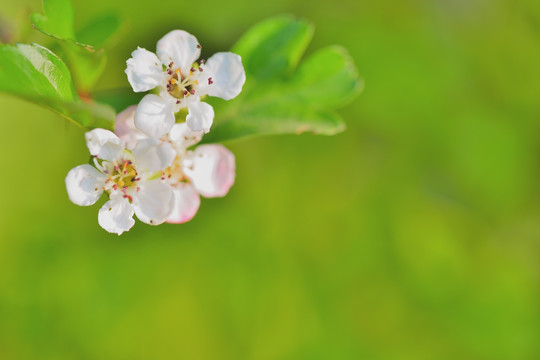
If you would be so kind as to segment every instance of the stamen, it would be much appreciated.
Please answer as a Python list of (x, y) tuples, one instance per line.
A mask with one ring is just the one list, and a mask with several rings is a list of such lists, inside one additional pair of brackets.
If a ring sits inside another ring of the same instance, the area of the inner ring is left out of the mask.
[(197, 48), (200, 49), (203, 47), (199, 44), (197, 44)]
[(211, 85), (213, 84), (213, 81), (211, 77), (209, 78), (208, 79), (208, 84)]
[(201, 65), (205, 64), (206, 60), (205, 59), (201, 59), (200, 62)]
[(201, 67), (199, 67), (199, 71), (202, 72), (203, 72), (203, 68)]
[(182, 101), (178, 100), (177, 99), (176, 104), (180, 104), (181, 102)]
[(167, 69), (167, 71), (168, 75), (172, 75), (172, 73), (173, 73), (171, 69)]
[(168, 66), (170, 68), (172, 68), (174, 66), (174, 62), (171, 61)]
[(191, 95), (194, 95), (195, 93), (195, 89), (191, 89), (190, 92)]

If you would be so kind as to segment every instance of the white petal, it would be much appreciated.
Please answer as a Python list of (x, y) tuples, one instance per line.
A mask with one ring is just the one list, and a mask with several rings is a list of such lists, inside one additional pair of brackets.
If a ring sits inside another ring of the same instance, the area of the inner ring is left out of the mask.
[(134, 115), (137, 107), (138, 106), (134, 105), (129, 107), (117, 115), (115, 123), (115, 134), (126, 143), (126, 148), (130, 150), (134, 148), (139, 140), (146, 139), (147, 137), (144, 133), (135, 127), (134, 120)]
[(160, 96), (152, 94), (148, 94), (142, 99), (137, 108), (134, 117), (135, 126), (144, 133), (149, 136), (155, 138), (159, 138), (169, 132), (175, 121), (173, 106), (174, 102), (165, 96)]
[[(197, 89), (200, 95), (207, 94), (211, 96), (219, 97), (224, 99), (229, 100), (237, 96), (241, 91), (246, 79), (245, 72), (239, 55), (228, 52), (214, 54), (202, 67), (203, 71), (199, 76), (198, 80), (200, 84)], [(212, 84), (209, 84), (209, 77), (212, 81)]]
[(133, 151), (135, 165), (138, 171), (147, 171), (151, 173), (162, 170), (170, 166), (176, 156), (176, 152), (170, 143), (159, 141), (155, 139), (147, 138), (138, 142), (137, 145)]
[(125, 73), (127, 74), (128, 80), (135, 92), (142, 92), (150, 90), (160, 85), (165, 81), (165, 77), (161, 62), (155, 54), (139, 47), (131, 53), (132, 57), (126, 61), (127, 66)]
[(108, 232), (120, 235), (125, 231), (129, 230), (135, 223), (133, 217), (134, 211), (133, 207), (126, 198), (121, 197), (117, 197), (106, 202), (99, 211), (98, 216), (98, 222), (100, 226)]
[(176, 148), (184, 150), (189, 147), (197, 143), (201, 140), (203, 135), (203, 131), (193, 131), (189, 128), (185, 122), (183, 123), (179, 123), (174, 125), (169, 133), (169, 138), (174, 144)]
[(172, 188), (168, 185), (156, 180), (145, 182), (140, 184), (140, 189), (133, 197), (134, 201), (133, 203), (136, 215), (142, 221), (151, 225), (157, 225), (163, 223), (169, 216), (174, 206), (174, 194)]
[(210, 129), (213, 122), (214, 115), (214, 111), (212, 106), (206, 103), (199, 100), (192, 100), (188, 102), (188, 113), (186, 117), (186, 123), (189, 128), (193, 131), (203, 131), (206, 133), (208, 133)]
[(125, 143), (112, 132), (108, 130), (98, 128), (90, 131), (85, 134), (87, 146), (91, 154), (101, 159), (109, 161), (114, 161), (120, 157), (125, 148)]
[(200, 194), (206, 197), (220, 197), (226, 195), (235, 180), (235, 158), (233, 154), (222, 145), (213, 144), (211, 145), (203, 145), (198, 147), (185, 162), (184, 173), (191, 179), (194, 186)]
[(179, 67), (184, 74), (187, 74), (193, 63), (199, 58), (200, 54), (199, 42), (193, 35), (181, 30), (173, 30), (160, 39), (157, 44), (157, 55), (164, 65), (168, 65), (171, 61), (174, 62), (174, 69)]
[(103, 188), (105, 181), (105, 177), (96, 169), (90, 165), (84, 164), (71, 169), (67, 175), (65, 181), (69, 198), (74, 203), (81, 206), (88, 206), (94, 204), (100, 197), (103, 192)]
[(200, 196), (190, 184), (185, 183), (181, 183), (173, 188), (175, 199), (174, 207), (166, 222), (171, 223), (178, 223), (176, 224), (184, 223), (192, 219), (195, 215), (200, 205)]

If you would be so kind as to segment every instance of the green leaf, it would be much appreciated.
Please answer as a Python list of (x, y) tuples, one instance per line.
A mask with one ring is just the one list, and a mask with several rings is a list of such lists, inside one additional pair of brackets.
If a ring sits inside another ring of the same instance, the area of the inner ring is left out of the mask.
[(52, 110), (69, 120), (85, 128), (101, 127), (112, 129), (114, 124), (115, 112), (111, 107), (97, 103), (90, 104), (81, 102), (74, 88), (69, 70), (62, 60), (48, 49), (36, 44), (20, 44), (14, 45), (0, 45), (0, 91), (7, 93), (29, 100)]
[(120, 89), (114, 89), (101, 91), (92, 93), (92, 98), (97, 101), (108, 105), (115, 109), (118, 113), (122, 111), (128, 107), (132, 105), (137, 105), (145, 94), (143, 93), (138, 93), (134, 92), (131, 88), (124, 88)]
[(44, 14), (36, 13), (31, 14), (31, 20), (35, 28), (45, 34), (52, 37), (58, 41), (62, 48), (59, 53), (67, 63), (73, 75), (73, 79), (77, 88), (80, 92), (87, 93), (93, 88), (104, 70), (107, 58), (104, 51), (100, 48), (113, 40), (118, 34), (123, 25), (118, 18), (110, 14), (99, 17), (75, 34), (73, 19), (73, 8), (70, 0), (43, 0)]
[(256, 25), (239, 40), (233, 51), (241, 55), (246, 72), (247, 81), (240, 95), (231, 101), (224, 101), (214, 98), (205, 99), (214, 106), (216, 115), (211, 132), (203, 138), (203, 142), (216, 142), (263, 134), (278, 134), (311, 132), (315, 134), (333, 135), (344, 130), (346, 126), (340, 116), (335, 113), (334, 109), (347, 104), (360, 93), (363, 86), (354, 63), (345, 49), (338, 46), (327, 47), (314, 53), (298, 65), (301, 57), (311, 38), (312, 28), (306, 22), (289, 17), (277, 17)]
[(116, 14), (105, 14), (96, 18), (89, 23), (76, 33), (76, 37), (79, 42), (86, 44), (90, 44), (96, 48), (103, 48), (115, 42), (125, 30), (124, 22), (122, 22)]
[(354, 97), (358, 96), (363, 88), (363, 82), (359, 79), (357, 70), (347, 50), (339, 46), (331, 46), (318, 51), (304, 61), (290, 80), (287, 86), (288, 90), (294, 94), (296, 102), (315, 102), (321, 106), (326, 106), (333, 107), (342, 106), (350, 102)]
[(74, 24), (73, 7), (70, 0), (43, 0), (43, 6), (44, 14), (36, 13), (31, 14), (31, 21), (36, 28), (47, 35), (63, 39), (70, 39), (74, 40), (73, 22)]
[(241, 138), (255, 135), (296, 134), (307, 132), (324, 135), (333, 135), (345, 130), (345, 125), (340, 117), (334, 112), (328, 110), (308, 108), (303, 108), (295, 106), (290, 107), (282, 106), (278, 107), (267, 104), (268, 105), (255, 108), (245, 112), (240, 112), (235, 114), (234, 121), (225, 121), (214, 124), (211, 131), (203, 137), (203, 143), (211, 143)]
[(248, 77), (251, 76), (261, 79), (267, 79), (281, 75), (286, 74), (295, 68), (308, 45), (311, 40), (313, 33), (313, 26), (309, 23), (305, 21), (295, 19), (289, 16), (282, 16), (266, 20), (256, 25), (245, 33), (231, 51), (242, 56), (242, 60)]

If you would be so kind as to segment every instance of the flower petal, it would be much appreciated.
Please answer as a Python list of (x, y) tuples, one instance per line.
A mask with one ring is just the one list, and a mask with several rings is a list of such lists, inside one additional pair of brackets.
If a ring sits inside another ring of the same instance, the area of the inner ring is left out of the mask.
[(198, 41), (193, 35), (181, 30), (173, 30), (160, 39), (157, 44), (157, 54), (162, 63), (168, 65), (171, 61), (174, 62), (174, 69), (179, 67), (184, 74), (187, 74), (192, 65), (200, 56), (200, 46)]
[(174, 187), (173, 189), (175, 200), (173, 209), (166, 221), (168, 223), (174, 223), (178, 224), (187, 222), (193, 218), (197, 212), (200, 205), (200, 196), (190, 184), (185, 183), (181, 183)]
[(203, 133), (202, 131), (193, 131), (189, 128), (185, 122), (183, 123), (179, 123), (174, 125), (169, 133), (169, 138), (173, 143), (176, 148), (184, 150), (189, 147), (197, 143), (202, 139)]
[(115, 123), (115, 134), (126, 143), (126, 147), (130, 150), (134, 148), (139, 140), (146, 139), (147, 137), (144, 133), (135, 127), (134, 120), (134, 114), (138, 106), (134, 105), (129, 107), (117, 115)]
[(206, 197), (221, 197), (227, 194), (235, 179), (235, 158), (233, 154), (222, 145), (213, 144), (199, 146), (185, 162), (184, 173), (191, 179), (194, 186), (199, 193)]
[(206, 133), (208, 133), (212, 125), (214, 116), (214, 111), (212, 106), (204, 102), (202, 102), (198, 99), (193, 99), (188, 102), (188, 113), (186, 117), (186, 123), (189, 128), (193, 131), (203, 131)]
[(99, 199), (103, 192), (103, 187), (105, 183), (105, 177), (96, 169), (90, 165), (84, 164), (71, 169), (67, 175), (65, 181), (68, 194), (70, 200), (77, 205), (84, 206), (92, 205)]
[(148, 138), (139, 141), (133, 151), (133, 156), (134, 154), (136, 168), (140, 171), (147, 171), (151, 173), (162, 170), (170, 166), (176, 156), (176, 152), (170, 143), (159, 141), (155, 139)]
[(174, 102), (165, 96), (160, 96), (152, 94), (148, 94), (142, 99), (137, 108), (134, 117), (134, 122), (136, 127), (147, 135), (154, 138), (159, 138), (169, 132), (175, 121), (173, 110)]
[(125, 148), (125, 143), (112, 132), (108, 130), (97, 128), (86, 133), (85, 135), (87, 146), (91, 154), (92, 155), (104, 160), (113, 161), (120, 157)]
[(127, 74), (128, 80), (135, 92), (142, 92), (150, 90), (162, 84), (165, 80), (164, 73), (161, 62), (155, 54), (142, 48), (139, 47), (131, 53), (132, 57), (126, 61), (127, 66), (125, 73)]
[(133, 205), (138, 219), (150, 225), (157, 225), (163, 223), (169, 216), (174, 206), (174, 194), (172, 188), (168, 185), (156, 180), (141, 183), (139, 191), (133, 195), (133, 201), (134, 199)]
[(99, 211), (98, 216), (98, 222), (100, 226), (108, 232), (120, 235), (125, 231), (129, 230), (135, 223), (133, 217), (134, 211), (133, 207), (127, 199), (122, 197), (116, 197), (106, 202)]
[(210, 57), (203, 67), (203, 71), (199, 77), (199, 82), (198, 91), (201, 95), (205, 94), (229, 100), (237, 96), (241, 91), (246, 79), (245, 72), (239, 55), (228, 52), (217, 53)]

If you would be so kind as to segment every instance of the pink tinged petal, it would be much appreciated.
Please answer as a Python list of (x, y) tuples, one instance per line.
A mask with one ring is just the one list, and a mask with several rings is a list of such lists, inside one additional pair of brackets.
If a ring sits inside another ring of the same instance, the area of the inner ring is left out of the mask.
[(197, 143), (201, 140), (203, 135), (203, 131), (193, 131), (189, 128), (185, 122), (183, 123), (179, 123), (174, 125), (169, 133), (169, 139), (174, 143), (175, 147), (184, 150), (189, 147)]
[(126, 143), (127, 149), (132, 150), (135, 146), (139, 140), (146, 139), (147, 137), (144, 133), (135, 127), (134, 116), (137, 107), (138, 106), (134, 105), (129, 107), (117, 115), (115, 123), (115, 134)]
[(204, 145), (197, 147), (191, 156), (190, 161), (186, 162), (187, 166), (183, 169), (185, 174), (191, 179), (194, 186), (199, 193), (206, 197), (221, 197), (227, 194), (235, 179), (235, 156), (227, 149), (221, 145), (211, 144), (213, 145)]
[(148, 94), (142, 99), (137, 108), (134, 117), (135, 126), (144, 133), (150, 137), (155, 138), (159, 138), (169, 132), (175, 122), (175, 118), (173, 110), (174, 101), (166, 96), (160, 96), (152, 94)]
[(184, 223), (192, 219), (197, 212), (200, 205), (200, 196), (190, 184), (184, 183), (180, 183), (173, 188), (175, 200), (173, 210), (165, 222), (179, 224)]
[(182, 73), (187, 74), (192, 65), (200, 56), (200, 46), (198, 41), (193, 35), (181, 30), (173, 30), (160, 39), (157, 44), (157, 54), (162, 63), (167, 65), (171, 62), (174, 62), (174, 69), (180, 67)]
[(172, 188), (168, 185), (157, 180), (141, 183), (139, 190), (133, 195), (133, 205), (138, 219), (150, 225), (158, 225), (164, 222), (169, 216), (174, 206), (174, 194)]
[(197, 100), (192, 101), (188, 102), (188, 113), (186, 117), (186, 123), (189, 128), (193, 131), (203, 131), (207, 134), (209, 132), (213, 122), (214, 115), (214, 111), (212, 106), (204, 102)]
[(170, 143), (162, 142), (155, 139), (147, 138), (138, 142), (133, 152), (137, 169), (150, 172), (151, 173), (162, 170), (172, 165), (173, 160), (176, 156), (176, 152)]
[(93, 167), (87, 164), (84, 164), (76, 167), (69, 171), (66, 177), (65, 181), (68, 194), (70, 200), (77, 205), (84, 206), (92, 205), (99, 199), (103, 192), (103, 187), (105, 183), (105, 177), (97, 170)]
[(241, 91), (246, 79), (245, 72), (239, 55), (228, 52), (217, 53), (210, 57), (203, 67), (203, 71), (199, 77), (199, 82), (198, 91), (200, 95), (206, 94), (228, 100), (232, 99), (238, 95)]
[(92, 155), (104, 160), (113, 161), (120, 157), (125, 148), (125, 143), (112, 132), (108, 130), (98, 128), (88, 132), (85, 135), (87, 146), (91, 154)]
[(127, 74), (128, 80), (135, 92), (142, 92), (150, 90), (162, 84), (165, 80), (165, 75), (162, 67), (162, 63), (154, 53), (150, 52), (145, 49), (139, 47), (131, 53), (132, 57), (126, 61), (127, 66), (125, 73)]
[(98, 216), (98, 223), (102, 228), (111, 233), (115, 233), (121, 235), (124, 231), (128, 231), (135, 223), (133, 218), (134, 210), (128, 199), (121, 197), (116, 197), (106, 202), (99, 211)]

